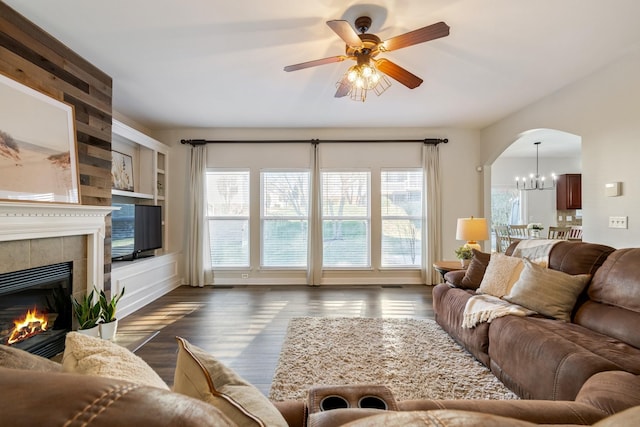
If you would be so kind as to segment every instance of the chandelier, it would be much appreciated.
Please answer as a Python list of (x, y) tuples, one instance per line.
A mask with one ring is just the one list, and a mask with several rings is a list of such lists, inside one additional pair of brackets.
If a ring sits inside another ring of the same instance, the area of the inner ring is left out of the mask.
[(551, 173), (551, 185), (548, 185), (545, 181), (545, 176), (541, 176), (539, 173), (539, 147), (542, 142), (535, 142), (534, 144), (536, 147), (536, 170), (535, 174), (530, 174), (528, 178), (525, 176), (521, 177), (523, 178), (515, 177), (517, 190), (531, 191), (529, 190), (551, 190), (555, 189), (556, 185), (557, 177), (555, 174)]
[[(365, 50), (364, 54), (357, 56), (357, 64), (350, 67), (338, 83), (336, 87), (345, 89), (352, 100), (364, 102), (369, 91), (373, 91), (378, 97), (391, 86), (390, 80), (371, 63), (369, 53)], [(349, 87), (344, 88), (344, 84)]]

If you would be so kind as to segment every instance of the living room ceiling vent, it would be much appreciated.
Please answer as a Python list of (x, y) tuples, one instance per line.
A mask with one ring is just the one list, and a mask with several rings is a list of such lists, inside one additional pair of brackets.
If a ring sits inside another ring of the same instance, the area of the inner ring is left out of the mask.
[(553, 172), (551, 175), (551, 185), (548, 184), (544, 175), (541, 176), (539, 172), (539, 147), (542, 142), (535, 142), (534, 144), (536, 148), (536, 169), (535, 174), (531, 173), (528, 177), (524, 176), (522, 178), (518, 177), (515, 178), (517, 189), (525, 191), (536, 190), (554, 190), (556, 186), (557, 177)]

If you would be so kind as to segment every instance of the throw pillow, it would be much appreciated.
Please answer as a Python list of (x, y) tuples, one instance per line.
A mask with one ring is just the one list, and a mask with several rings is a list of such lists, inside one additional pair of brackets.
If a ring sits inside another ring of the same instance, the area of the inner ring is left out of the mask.
[(125, 348), (107, 340), (89, 336), (76, 332), (69, 332), (66, 337), (62, 365), (63, 371), (111, 378), (128, 381), (138, 384), (151, 386), (169, 390), (168, 386), (146, 362)]
[(492, 253), (486, 270), (479, 287), (476, 292), (487, 294), (500, 298), (509, 293), (510, 289), (519, 277), (523, 267), (522, 259), (505, 255), (501, 253)]
[(173, 387), (175, 392), (181, 393), (201, 400), (211, 404), (223, 412), (229, 418), (240, 426), (281, 426), (286, 427), (288, 424), (276, 407), (256, 388), (244, 380), (234, 372), (205, 351), (191, 344), (186, 340), (180, 337), (176, 337), (179, 347)]
[(491, 254), (482, 252), (472, 248), (473, 256), (469, 265), (466, 270), (465, 275), (461, 281), (460, 287), (467, 289), (477, 289), (481, 283), (491, 258)]
[(587, 274), (576, 275), (572, 276), (563, 272), (546, 268), (536, 264), (527, 259), (523, 259), (524, 267), (519, 279), (505, 298), (507, 301), (518, 304), (544, 315), (565, 321), (570, 321), (571, 313), (578, 297), (590, 280), (591, 275)]

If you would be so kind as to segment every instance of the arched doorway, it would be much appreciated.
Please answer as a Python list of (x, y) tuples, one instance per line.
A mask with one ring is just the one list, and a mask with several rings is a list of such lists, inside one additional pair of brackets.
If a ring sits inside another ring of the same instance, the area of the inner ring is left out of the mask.
[[(502, 152), (491, 165), (491, 210), (492, 226), (518, 224), (541, 223), (546, 230), (549, 226), (567, 223), (567, 216), (572, 224), (580, 223), (582, 212), (559, 213), (556, 209), (556, 194), (551, 176), (572, 173), (581, 173), (581, 136), (553, 129), (533, 129), (524, 132), (517, 136), (513, 143)], [(529, 176), (536, 173), (536, 166), (540, 175), (545, 176), (546, 190), (523, 190), (517, 188), (515, 178), (525, 176), (529, 181)], [(492, 250), (495, 250), (495, 238), (492, 236)], [(537, 146), (538, 156), (536, 163), (536, 142), (542, 142)]]

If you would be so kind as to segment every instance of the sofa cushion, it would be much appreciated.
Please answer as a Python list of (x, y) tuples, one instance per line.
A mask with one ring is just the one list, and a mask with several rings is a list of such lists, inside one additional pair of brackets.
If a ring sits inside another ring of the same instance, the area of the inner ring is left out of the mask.
[(178, 355), (174, 379), (174, 391), (202, 400), (216, 407), (239, 426), (281, 426), (286, 427), (287, 423), (275, 406), (257, 389), (205, 351), (191, 344), (183, 338), (177, 336), (178, 346)]
[(63, 371), (89, 375), (105, 377), (129, 381), (138, 384), (151, 386), (169, 390), (168, 386), (150, 366), (142, 359), (127, 349), (109, 341), (75, 332), (69, 332), (66, 337), (62, 365)]
[(44, 372), (51, 371), (62, 371), (62, 365), (43, 357), (38, 356), (14, 347), (6, 345), (0, 345), (0, 366), (8, 368), (19, 369), (24, 369), (32, 371)]
[(573, 324), (535, 316), (529, 317), (506, 316), (493, 320), (488, 331), (490, 364), (492, 372), (508, 387), (523, 399), (574, 400), (583, 384), (595, 373), (611, 370), (625, 370), (620, 365), (615, 363), (605, 356), (598, 355), (586, 346), (587, 339), (601, 350), (611, 344), (605, 340), (598, 345), (598, 340), (602, 341), (606, 337)]
[(573, 275), (582, 274), (590, 274), (593, 276), (607, 258), (615, 249), (605, 245), (591, 243), (562, 241), (555, 245), (551, 251), (549, 257), (549, 268), (558, 271)]
[(591, 275), (585, 274), (573, 276), (562, 272), (549, 269), (536, 264), (525, 258), (523, 260), (524, 268), (518, 279), (504, 299), (508, 301), (525, 307), (544, 315), (565, 321), (571, 321), (571, 313), (578, 297), (590, 279)]
[(491, 254), (482, 252), (472, 248), (473, 256), (466, 270), (465, 274), (460, 283), (460, 287), (467, 289), (476, 289), (480, 286), (486, 270), (491, 258)]
[(592, 283), (588, 290), (588, 294), (591, 300), (598, 302), (615, 306), (640, 313), (640, 248), (634, 248), (632, 249), (623, 249), (617, 250), (610, 255), (596, 273)]
[(477, 292), (492, 295), (500, 298), (509, 293), (510, 289), (519, 277), (523, 267), (522, 259), (505, 255), (500, 253), (493, 253)]

